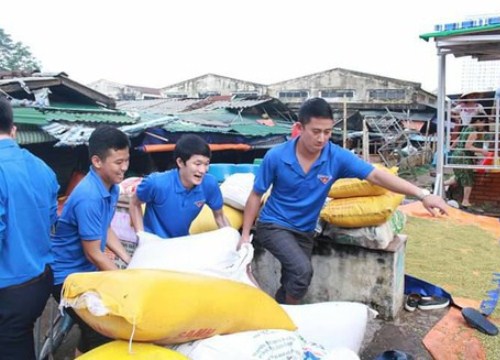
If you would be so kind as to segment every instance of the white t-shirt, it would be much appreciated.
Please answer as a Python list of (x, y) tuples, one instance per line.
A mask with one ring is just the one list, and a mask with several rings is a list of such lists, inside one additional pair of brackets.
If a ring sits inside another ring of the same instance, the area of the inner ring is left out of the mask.
[(452, 109), (452, 112), (456, 113), (460, 115), (462, 125), (466, 126), (470, 124), (471, 120), (474, 116), (481, 115), (486, 115), (485, 111), (483, 107), (480, 103), (472, 103), (467, 105), (467, 106), (462, 103), (460, 103)]

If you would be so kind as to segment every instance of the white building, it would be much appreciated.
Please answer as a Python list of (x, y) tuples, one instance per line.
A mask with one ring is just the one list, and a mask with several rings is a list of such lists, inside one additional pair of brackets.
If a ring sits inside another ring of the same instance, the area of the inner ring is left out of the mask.
[(463, 59), (462, 70), (462, 79), (461, 90), (462, 92), (477, 91), (485, 91), (494, 90), (500, 86), (500, 61), (486, 61), (480, 62), (475, 59), (470, 57), (470, 58)]

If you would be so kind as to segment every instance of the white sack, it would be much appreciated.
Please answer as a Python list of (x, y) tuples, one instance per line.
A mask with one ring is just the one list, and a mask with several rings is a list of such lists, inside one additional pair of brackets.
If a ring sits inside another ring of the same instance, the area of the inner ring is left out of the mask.
[(139, 233), (139, 244), (127, 269), (158, 269), (208, 275), (238, 281), (255, 286), (246, 271), (253, 258), (253, 248), (251, 244), (246, 244), (237, 252), (236, 248), (241, 236), (238, 231), (230, 227), (225, 227), (220, 229), (199, 234), (175, 238), (163, 239), (153, 234), (143, 232)]
[(226, 335), (219, 335), (206, 339), (186, 343), (169, 347), (172, 349), (183, 354), (193, 360), (216, 360), (227, 359), (250, 360), (304, 360), (303, 343), (296, 332), (281, 330), (261, 330), (259, 331), (249, 331)]
[(236, 173), (231, 175), (220, 185), (220, 189), (222, 194), (224, 203), (236, 209), (244, 210), (246, 202), (253, 188), (255, 176), (253, 173)]
[(359, 352), (365, 333), (367, 323), (369, 319), (374, 317), (376, 313), (365, 305), (360, 303), (348, 302), (325, 302), (323, 303), (301, 305), (281, 305), (298, 328), (298, 332), (306, 341), (319, 344), (328, 352), (336, 348), (347, 348), (357, 353)]

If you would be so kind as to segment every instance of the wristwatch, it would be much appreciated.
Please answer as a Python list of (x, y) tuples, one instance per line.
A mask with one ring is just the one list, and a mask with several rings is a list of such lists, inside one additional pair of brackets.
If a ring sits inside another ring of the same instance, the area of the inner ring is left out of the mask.
[(417, 196), (417, 198), (421, 201), (426, 197), (432, 194), (431, 193), (429, 190), (425, 189), (421, 189), (420, 195), (419, 193)]

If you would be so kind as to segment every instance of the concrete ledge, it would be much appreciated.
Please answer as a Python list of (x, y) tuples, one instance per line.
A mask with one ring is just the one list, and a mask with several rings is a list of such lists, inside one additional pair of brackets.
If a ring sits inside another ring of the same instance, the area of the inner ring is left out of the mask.
[[(352, 301), (364, 303), (379, 312), (380, 316), (385, 319), (393, 319), (398, 313), (402, 307), (404, 298), (404, 263), (406, 243), (406, 235), (397, 235), (386, 250), (374, 250), (353, 246), (328, 243), (329, 250), (324, 255), (313, 254), (312, 259), (314, 273), (311, 285), (304, 299), (304, 303), (314, 303), (326, 301)], [(264, 291), (273, 296), (278, 288), (281, 271), (281, 265), (268, 251), (256, 251), (253, 263), (253, 273)]]

